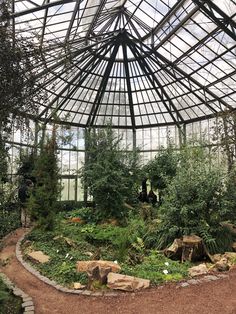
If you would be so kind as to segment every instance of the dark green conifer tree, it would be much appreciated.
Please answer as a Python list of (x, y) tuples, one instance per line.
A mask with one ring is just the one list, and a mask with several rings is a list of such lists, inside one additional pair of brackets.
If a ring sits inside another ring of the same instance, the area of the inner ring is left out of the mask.
[(57, 208), (57, 201), (59, 197), (61, 190), (59, 180), (59, 169), (57, 164), (58, 160), (57, 155), (56, 130), (55, 126), (54, 126), (51, 138), (46, 138), (45, 142), (41, 146), (40, 152), (36, 159), (35, 164), (35, 169), (33, 173), (36, 181), (34, 191), (29, 201), (29, 207), (33, 216), (37, 221), (39, 226), (46, 230), (53, 230), (53, 225), (54, 215)]

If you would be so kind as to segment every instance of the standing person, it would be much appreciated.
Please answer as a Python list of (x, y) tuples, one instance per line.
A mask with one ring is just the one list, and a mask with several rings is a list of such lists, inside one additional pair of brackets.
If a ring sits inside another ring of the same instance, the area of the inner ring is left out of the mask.
[(157, 202), (157, 198), (156, 194), (152, 191), (154, 190), (150, 190), (148, 195), (148, 199), (150, 203), (152, 203), (153, 206), (155, 206)]
[(20, 187), (18, 191), (18, 197), (20, 201), (21, 211), (21, 223), (23, 228), (31, 227), (30, 226), (31, 220), (27, 208), (27, 202), (30, 196), (31, 190), (33, 186), (33, 182), (29, 179), (26, 179), (25, 181)]

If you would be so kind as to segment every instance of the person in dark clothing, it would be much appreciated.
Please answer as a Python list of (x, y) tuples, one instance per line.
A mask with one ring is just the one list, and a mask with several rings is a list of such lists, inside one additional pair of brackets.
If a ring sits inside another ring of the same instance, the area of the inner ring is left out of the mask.
[(153, 207), (157, 202), (157, 197), (155, 193), (154, 194), (153, 190), (150, 190), (148, 196), (148, 202), (151, 203), (152, 203)]
[(30, 196), (31, 190), (33, 186), (33, 182), (31, 180), (27, 179), (20, 187), (18, 191), (18, 197), (21, 204), (21, 221), (22, 227), (29, 227), (30, 225), (31, 219), (30, 221), (30, 216), (27, 210), (27, 202)]
[(143, 189), (139, 194), (138, 198), (140, 202), (148, 202), (148, 198), (147, 191)]

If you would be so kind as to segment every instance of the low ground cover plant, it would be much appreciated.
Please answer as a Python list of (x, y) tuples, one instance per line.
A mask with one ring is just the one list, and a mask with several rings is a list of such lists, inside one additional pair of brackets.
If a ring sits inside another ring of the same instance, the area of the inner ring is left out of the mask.
[(142, 238), (146, 230), (145, 222), (139, 219), (131, 219), (129, 223), (125, 226), (115, 226), (109, 223), (97, 224), (92, 223), (82, 224), (78, 222), (72, 222), (71, 217), (79, 216), (80, 209), (69, 213), (65, 212), (58, 213), (55, 222), (55, 226), (53, 231), (44, 231), (41, 229), (35, 229), (26, 237), (26, 241), (23, 245), (23, 250), (27, 259), (27, 253), (31, 250), (40, 250), (50, 256), (50, 261), (45, 264), (34, 264), (42, 274), (56, 281), (61, 284), (72, 287), (74, 282), (87, 283), (87, 275), (84, 273), (76, 273), (76, 262), (86, 260), (95, 260), (100, 259), (105, 260), (116, 261), (121, 265), (122, 273), (148, 279), (150, 279), (152, 284), (158, 284), (165, 281), (172, 280), (178, 280), (187, 276), (187, 269), (189, 265), (169, 260), (163, 254), (147, 249)]
[(2, 279), (0, 277), (0, 314), (19, 314), (23, 313), (22, 306), (21, 307), (22, 302), (21, 298), (14, 296), (12, 293), (4, 283)]

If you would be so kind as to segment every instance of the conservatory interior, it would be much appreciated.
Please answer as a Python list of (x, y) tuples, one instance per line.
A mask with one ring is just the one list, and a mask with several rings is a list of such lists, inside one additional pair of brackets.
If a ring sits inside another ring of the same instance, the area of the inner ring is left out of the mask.
[[(235, 291), (229, 299), (222, 293), (222, 301), (219, 305), (217, 289), (236, 291), (236, 59), (236, 1), (230, 0), (1, 0), (0, 5), (0, 254), (0, 313), (43, 313), (151, 313), (236, 313)], [(184, 297), (187, 291), (194, 300), (190, 302)]]

